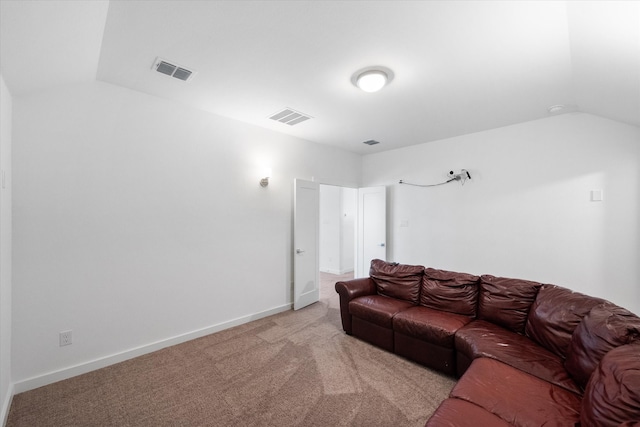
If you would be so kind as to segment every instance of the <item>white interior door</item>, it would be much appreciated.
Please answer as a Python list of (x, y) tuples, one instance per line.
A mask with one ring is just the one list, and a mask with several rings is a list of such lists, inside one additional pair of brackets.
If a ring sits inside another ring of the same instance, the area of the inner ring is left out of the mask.
[(319, 301), (319, 184), (314, 182), (295, 179), (294, 200), (294, 252), (293, 256), (294, 262), (294, 311)]
[(358, 189), (358, 225), (356, 251), (356, 268), (355, 277), (368, 277), (370, 264), (372, 259), (379, 259), (386, 260), (386, 188), (383, 186)]

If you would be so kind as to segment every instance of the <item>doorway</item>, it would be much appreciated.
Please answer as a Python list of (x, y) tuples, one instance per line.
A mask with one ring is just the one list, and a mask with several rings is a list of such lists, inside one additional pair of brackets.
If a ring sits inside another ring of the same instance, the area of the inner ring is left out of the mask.
[(375, 258), (386, 259), (386, 220), (385, 187), (350, 188), (323, 184), (295, 178), (294, 185), (293, 306), (296, 310), (318, 301), (320, 276), (326, 274), (341, 276), (347, 274), (357, 278), (368, 276), (370, 260)]
[[(320, 184), (319, 193), (320, 197), (319, 234), (319, 271), (321, 284), (354, 278), (356, 254), (356, 245), (357, 197), (358, 193), (357, 189), (330, 185)], [(330, 292), (333, 290), (321, 285), (320, 293)]]
[(354, 271), (355, 259), (356, 226), (357, 216), (357, 189), (321, 184), (320, 189), (319, 241), (319, 271), (339, 275)]

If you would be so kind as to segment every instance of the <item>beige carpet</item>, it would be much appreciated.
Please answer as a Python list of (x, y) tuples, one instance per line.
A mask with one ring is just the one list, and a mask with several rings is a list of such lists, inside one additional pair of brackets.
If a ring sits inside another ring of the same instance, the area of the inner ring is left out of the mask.
[(350, 426), (421, 426), (454, 386), (454, 380), (346, 335), (341, 328), (337, 295), (332, 287), (338, 276), (322, 274), (321, 301), (299, 311), (290, 311), (259, 320), (40, 388), (16, 395), (11, 406), (7, 426)]

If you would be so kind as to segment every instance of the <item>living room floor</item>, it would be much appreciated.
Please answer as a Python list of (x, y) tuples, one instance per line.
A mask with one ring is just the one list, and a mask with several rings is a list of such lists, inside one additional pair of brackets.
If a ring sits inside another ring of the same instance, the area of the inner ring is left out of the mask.
[(351, 278), (353, 274), (335, 275), (321, 273), (320, 301), (300, 310), (284, 312), (177, 345), (14, 396), (6, 427), (57, 426), (170, 426), (178, 425), (223, 426), (253, 425), (270, 426), (376, 426), (421, 427), (439, 404), (448, 396), (455, 380), (345, 334), (341, 325), (338, 294), (334, 290), (335, 281)]
[(335, 290), (335, 282), (353, 279), (354, 275), (353, 271), (341, 275), (324, 272), (320, 271), (320, 299), (324, 299), (337, 298), (338, 296)]

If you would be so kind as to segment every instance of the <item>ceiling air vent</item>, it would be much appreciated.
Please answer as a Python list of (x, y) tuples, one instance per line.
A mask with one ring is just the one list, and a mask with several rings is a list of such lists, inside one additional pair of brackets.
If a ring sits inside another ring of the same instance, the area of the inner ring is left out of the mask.
[(284, 109), (268, 117), (276, 121), (287, 124), (292, 126), (312, 118), (311, 116), (298, 112), (289, 108)]
[(362, 142), (367, 145), (374, 145), (379, 143), (379, 141), (373, 140), (369, 140)]
[(158, 72), (175, 78), (183, 81), (187, 81), (195, 75), (195, 72), (186, 68), (169, 62), (158, 57), (153, 64), (152, 68)]

